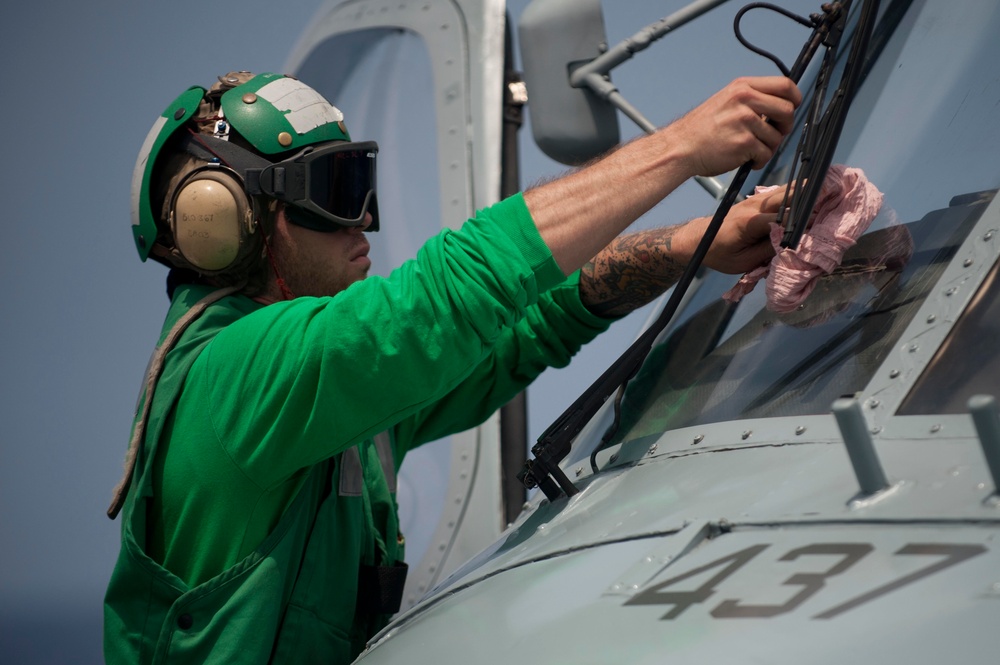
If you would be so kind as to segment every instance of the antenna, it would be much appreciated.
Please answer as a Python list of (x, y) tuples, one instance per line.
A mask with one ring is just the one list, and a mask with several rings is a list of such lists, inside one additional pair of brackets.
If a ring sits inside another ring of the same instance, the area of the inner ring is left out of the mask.
[(1000, 493), (1000, 415), (995, 398), (991, 395), (975, 395), (969, 399), (968, 404), (994, 484), (994, 493)]
[(832, 409), (840, 430), (863, 495), (870, 496), (887, 489), (890, 485), (877, 455), (859, 401), (853, 398), (840, 398), (833, 403)]

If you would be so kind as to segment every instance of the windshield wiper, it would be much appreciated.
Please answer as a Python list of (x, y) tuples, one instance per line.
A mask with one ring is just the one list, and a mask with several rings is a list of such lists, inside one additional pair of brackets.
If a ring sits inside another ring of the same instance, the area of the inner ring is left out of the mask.
[(861, 14), (842, 77), (827, 108), (823, 111), (827, 87), (836, 61), (836, 48), (827, 49), (816, 86), (816, 91), (807, 115), (793, 164), (793, 169), (789, 181), (797, 183), (794, 195), (789, 203), (787, 190), (781, 213), (788, 211), (785, 221), (785, 232), (781, 243), (782, 247), (795, 249), (804, 233), (839, 139), (848, 110), (862, 78), (864, 60), (867, 53), (879, 6), (878, 0), (863, 3)]
[[(690, 285), (693, 281), (710, 246), (751, 171), (752, 165), (748, 162), (738, 170), (684, 272), (674, 288), (664, 309), (653, 324), (541, 435), (532, 449), (533, 459), (528, 459), (518, 477), (527, 489), (540, 488), (549, 500), (554, 500), (564, 493), (569, 497), (579, 491), (559, 467), (559, 463), (569, 454), (573, 440), (601, 407), (613, 391), (617, 390), (615, 420), (603, 437), (599, 449), (610, 441), (618, 427), (618, 407), (628, 381), (633, 377), (649, 352), (655, 339), (670, 322)], [(806, 166), (802, 173), (816, 189), (802, 188), (811, 198), (804, 210), (811, 210), (828, 167), (858, 80), (860, 67), (878, 10), (878, 0), (863, 0), (862, 19), (858, 26), (845, 72), (835, 102), (810, 133), (812, 144), (801, 144), (797, 155)], [(820, 45), (827, 47), (818, 81), (823, 85), (831, 78), (839, 42), (852, 0), (822, 4), (822, 14), (812, 14), (809, 19), (795, 19), (814, 28), (791, 69), (787, 69), (771, 54), (753, 49), (776, 62), (783, 73), (798, 83)], [(739, 19), (750, 9), (765, 7), (789, 14), (767, 3), (754, 3), (743, 8), (735, 17), (735, 29), (741, 42), (746, 43), (739, 32)], [(803, 195), (796, 190), (791, 205), (801, 209), (795, 199)], [(819, 101), (813, 103), (822, 105), (823, 95), (818, 93)], [(836, 133), (828, 138), (827, 131)]]

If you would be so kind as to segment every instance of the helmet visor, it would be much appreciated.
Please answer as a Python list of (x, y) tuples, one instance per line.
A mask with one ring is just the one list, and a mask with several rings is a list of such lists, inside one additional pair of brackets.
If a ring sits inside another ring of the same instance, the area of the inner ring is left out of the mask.
[(379, 148), (375, 142), (333, 144), (317, 148), (310, 147), (290, 158), (266, 167), (261, 174), (261, 189), (268, 195), (312, 214), (313, 221), (307, 226), (321, 230), (334, 230), (339, 227), (364, 225), (368, 214), (372, 214), (371, 226), (373, 231), (377, 228), (376, 181), (376, 156)]

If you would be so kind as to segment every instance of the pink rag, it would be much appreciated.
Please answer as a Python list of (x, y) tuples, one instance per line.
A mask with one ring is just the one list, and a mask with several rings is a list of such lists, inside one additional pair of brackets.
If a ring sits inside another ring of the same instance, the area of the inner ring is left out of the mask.
[[(772, 224), (770, 239), (777, 253), (770, 262), (747, 273), (722, 297), (729, 302), (737, 302), (754, 288), (759, 280), (766, 277), (767, 309), (781, 313), (794, 311), (814, 289), (818, 278), (824, 274), (830, 274), (840, 263), (844, 254), (869, 227), (881, 208), (884, 196), (865, 176), (862, 170), (834, 164), (829, 170), (814, 208), (812, 218), (796, 250), (781, 248), (780, 243), (784, 233), (784, 227), (776, 222)], [(777, 187), (757, 187), (753, 195), (772, 191)]]

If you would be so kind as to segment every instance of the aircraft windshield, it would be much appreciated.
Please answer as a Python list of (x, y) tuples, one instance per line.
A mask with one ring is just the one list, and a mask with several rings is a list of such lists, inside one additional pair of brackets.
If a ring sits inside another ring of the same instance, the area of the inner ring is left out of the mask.
[[(824, 277), (799, 309), (786, 315), (766, 310), (763, 284), (736, 305), (718, 298), (737, 278), (712, 273), (693, 300), (680, 324), (662, 334), (624, 396), (618, 442), (692, 425), (737, 419), (827, 413), (836, 398), (862, 390), (891, 350), (1000, 185), (1000, 83), (993, 70), (1000, 57), (1000, 14), (985, 6), (958, 14), (945, 5), (929, 6), (920, 1), (891, 4), (884, 14), (900, 22), (890, 37), (885, 31), (872, 42), (879, 54), (860, 89), (849, 114), (833, 162), (860, 168), (885, 195), (883, 209), (834, 274)], [(779, 161), (765, 184), (780, 182), (791, 158), (790, 148), (784, 162)], [(911, 5), (900, 21), (898, 9)], [(592, 449), (597, 441), (582, 443)]]

